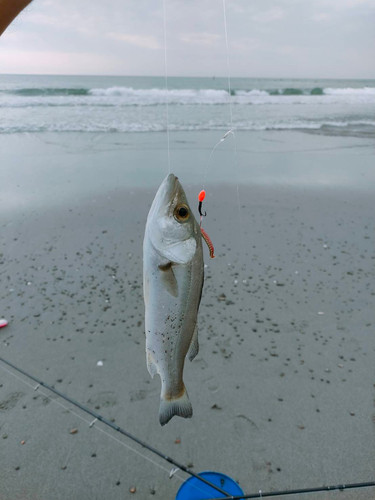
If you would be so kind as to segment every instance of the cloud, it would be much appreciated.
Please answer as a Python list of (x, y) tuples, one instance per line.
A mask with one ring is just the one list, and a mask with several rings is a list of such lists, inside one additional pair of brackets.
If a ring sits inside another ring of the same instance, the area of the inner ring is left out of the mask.
[(108, 37), (112, 39), (130, 44), (136, 46), (153, 50), (157, 50), (162, 48), (162, 46), (159, 42), (154, 36), (142, 35), (132, 35), (120, 33), (108, 33)]
[[(163, 2), (150, 0), (79, 0), (65, 0), (61, 3), (54, 0), (39, 0), (32, 3), (2, 37), (3, 49), (0, 53), (0, 72), (33, 73), (63, 73), (164, 75)], [(257, 3), (246, 0), (228, 0), (226, 5), (228, 38), (232, 76), (375, 78), (375, 60), (372, 47), (375, 41), (375, 0), (315, 0), (309, 3), (298, 0), (263, 0)], [(172, 76), (226, 76), (226, 53), (222, 2), (217, 0), (166, 0), (168, 71)], [(5, 56), (11, 53), (13, 58)]]
[(66, 52), (50, 51), (8, 50), (5, 52), (0, 52), (0, 66), (5, 73), (16, 74), (20, 74), (24, 73), (33, 74), (39, 73), (44, 74), (98, 74), (98, 67), (102, 69), (102, 72), (109, 74), (113, 72), (113, 68), (120, 65), (122, 61), (119, 57), (108, 55), (101, 55), (84, 52)]
[(97, 20), (92, 16), (83, 16), (78, 13), (60, 12), (55, 15), (43, 14), (35, 12), (27, 12), (24, 19), (25, 22), (41, 26), (49, 27), (58, 30), (64, 30), (74, 31), (81, 34), (92, 36), (96, 31)]
[(314, 21), (321, 22), (325, 22), (329, 20), (330, 20), (330, 16), (328, 14), (324, 13), (319, 13), (314, 15), (313, 14), (312, 18)]
[(265, 23), (272, 22), (278, 20), (279, 20), (285, 17), (285, 11), (282, 9), (278, 7), (262, 12), (259, 12), (251, 17), (253, 20), (259, 23)]
[(207, 46), (211, 47), (215, 45), (216, 43), (221, 37), (220, 35), (208, 33), (186, 33), (180, 35), (179, 38), (182, 42), (190, 45)]
[(362, 6), (371, 8), (375, 8), (375, 0), (318, 0), (318, 3), (325, 6), (326, 8), (330, 6), (341, 10), (346, 9), (358, 8)]
[(61, 26), (61, 18), (60, 20), (58, 19), (54, 16), (36, 13), (28, 13), (27, 17), (27, 21), (35, 24), (46, 25), (53, 25), (60, 24)]
[(229, 47), (230, 51), (237, 52), (249, 52), (258, 50), (261, 46), (259, 40), (253, 38), (243, 37), (242, 38), (238, 38), (232, 41), (230, 39), (229, 43)]

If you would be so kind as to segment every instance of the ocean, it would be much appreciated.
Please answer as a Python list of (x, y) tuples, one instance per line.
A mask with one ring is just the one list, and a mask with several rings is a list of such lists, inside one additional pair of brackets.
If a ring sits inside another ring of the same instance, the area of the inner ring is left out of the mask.
[(231, 78), (231, 96), (228, 91), (228, 81), (224, 78), (204, 78), (168, 77), (168, 93), (166, 93), (164, 77), (75, 76), (25, 75), (0, 75), (0, 133), (7, 134), (25, 132), (158, 132), (166, 131), (166, 98), (169, 105), (169, 125), (171, 131), (229, 130), (230, 126), (230, 116), (229, 103), (231, 99), (233, 114), (233, 126), (235, 130), (265, 131), (270, 130), (299, 130), (328, 135), (370, 137), (375, 135), (375, 80), (269, 79)]

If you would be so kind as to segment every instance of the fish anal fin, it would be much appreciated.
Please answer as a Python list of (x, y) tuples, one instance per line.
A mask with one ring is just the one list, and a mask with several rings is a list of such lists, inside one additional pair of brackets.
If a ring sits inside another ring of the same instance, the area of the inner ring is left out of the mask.
[(189, 361), (193, 361), (193, 360), (197, 355), (199, 351), (198, 332), (198, 326), (196, 323), (192, 339), (190, 345), (187, 355)]
[(173, 271), (172, 262), (169, 262), (165, 264), (161, 264), (158, 266), (161, 271), (161, 279), (164, 286), (168, 293), (174, 297), (178, 297), (178, 284), (175, 276)]
[(157, 367), (154, 361), (150, 352), (148, 352), (147, 355), (147, 369), (152, 379), (157, 372)]
[(171, 398), (169, 399), (162, 396), (160, 403), (159, 416), (159, 423), (163, 426), (169, 422), (173, 416), (179, 416), (185, 418), (191, 418), (193, 414), (193, 409), (186, 390), (185, 385), (182, 394), (175, 398)]

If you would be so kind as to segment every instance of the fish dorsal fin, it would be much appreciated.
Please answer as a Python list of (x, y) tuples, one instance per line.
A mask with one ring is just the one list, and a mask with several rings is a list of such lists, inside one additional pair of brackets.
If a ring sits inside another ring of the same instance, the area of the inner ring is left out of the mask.
[(162, 282), (166, 289), (168, 293), (174, 297), (178, 297), (178, 284), (175, 276), (173, 271), (172, 262), (169, 261), (165, 264), (161, 264), (158, 266), (161, 271), (161, 278)]
[(194, 237), (192, 237), (185, 240), (174, 243), (169, 245), (163, 249), (162, 254), (167, 260), (177, 264), (185, 264), (189, 263), (194, 256), (197, 248), (197, 243)]

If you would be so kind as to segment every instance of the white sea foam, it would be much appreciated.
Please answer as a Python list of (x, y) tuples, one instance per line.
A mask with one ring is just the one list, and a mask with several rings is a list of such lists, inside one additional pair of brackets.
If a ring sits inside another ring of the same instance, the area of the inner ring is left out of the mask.
[[(165, 104), (166, 93), (165, 89), (156, 88), (148, 89), (135, 89), (131, 87), (111, 87), (109, 88), (98, 88), (89, 90), (89, 95), (94, 96), (103, 96), (107, 97), (118, 96), (125, 97), (130, 104), (148, 105), (157, 104)], [(222, 103), (228, 101), (229, 95), (226, 90), (208, 89), (192, 90), (194, 89), (170, 89), (167, 93), (169, 104), (199, 104)]]
[[(0, 108), (44, 107), (59, 107), (70, 106), (74, 107), (87, 106), (99, 107), (150, 106), (165, 106), (165, 88), (138, 89), (127, 87), (114, 86), (106, 88), (93, 88), (85, 93), (75, 94), (71, 91), (64, 94), (58, 94), (51, 92), (39, 92), (28, 94), (11, 94), (0, 91)], [(371, 87), (361, 88), (332, 88), (318, 89), (322, 93), (310, 95), (311, 90), (306, 90), (302, 93), (292, 94), (293, 89), (286, 89), (274, 92), (257, 89), (235, 91), (232, 100), (232, 105), (280, 105), (284, 106), (299, 105), (360, 104), (375, 104), (375, 88)], [(226, 90), (214, 89), (186, 89), (169, 89), (168, 94), (168, 104), (173, 105), (229, 105), (229, 95)]]
[(270, 95), (269, 92), (262, 90), (254, 89), (250, 91), (239, 91), (235, 92), (235, 95), (240, 96), (266, 96)]
[(375, 88), (371, 87), (365, 87), (361, 88), (324, 88), (323, 90), (324, 94), (329, 95), (375, 95)]
[[(165, 123), (152, 121), (153, 122), (145, 121), (137, 123), (118, 120), (107, 121), (103, 120), (101, 122), (91, 121), (83, 122), (65, 121), (61, 122), (39, 123), (33, 122), (17, 125), (10, 123), (0, 123), (0, 133), (31, 132), (124, 132), (130, 133), (153, 132), (164, 132), (166, 129)], [(315, 130), (333, 128), (343, 129), (353, 127), (375, 127), (375, 120), (365, 120), (355, 120), (341, 121), (335, 120), (313, 121), (306, 120), (264, 121), (240, 121), (233, 124), (237, 131), (294, 130)], [(194, 122), (176, 123), (170, 125), (170, 131), (196, 131), (215, 130), (220, 131), (227, 130), (227, 123), (220, 120), (208, 120), (210, 121), (198, 123)]]

